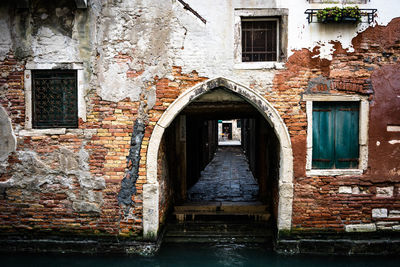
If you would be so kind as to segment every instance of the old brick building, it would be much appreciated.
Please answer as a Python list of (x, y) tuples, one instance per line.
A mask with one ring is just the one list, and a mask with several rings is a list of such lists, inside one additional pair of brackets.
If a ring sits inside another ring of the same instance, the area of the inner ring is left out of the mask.
[[(18, 0), (0, 3), (0, 232), (1, 236), (95, 236), (155, 240), (172, 205), (185, 199), (187, 187), (195, 182), (194, 178), (210, 159), (217, 143), (211, 132), (217, 129), (218, 119), (241, 119), (248, 130), (247, 155), (259, 183), (261, 200), (269, 204), (278, 231), (282, 236), (288, 234), (365, 232), (391, 235), (400, 230), (400, 20), (397, 13), (400, 5), (397, 0), (318, 1), (314, 0), (139, 1), (117, 0)], [(342, 17), (334, 23), (318, 21), (317, 10), (332, 6), (347, 7), (356, 5), (360, 8), (359, 23), (346, 23)]]

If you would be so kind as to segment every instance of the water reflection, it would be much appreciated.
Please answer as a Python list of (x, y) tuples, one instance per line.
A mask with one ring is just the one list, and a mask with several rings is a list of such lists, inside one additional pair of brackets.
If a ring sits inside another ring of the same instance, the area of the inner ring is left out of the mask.
[(283, 255), (279, 255), (258, 245), (228, 244), (213, 245), (207, 244), (196, 245), (180, 244), (164, 244), (157, 256), (150, 257), (128, 256), (113, 255), (111, 256), (99, 255), (69, 255), (17, 254), (1, 254), (1, 266), (9, 267), (16, 266), (36, 266), (40, 267), (53, 266), (61, 267), (65, 266), (72, 267), (78, 266), (87, 267), (93, 266), (100, 267), (107, 266), (114, 267), (127, 267), (138, 266), (142, 267), (151, 266), (188, 266), (192, 267), (201, 266), (296, 266), (307, 266), (305, 267), (320, 266), (326, 267), (333, 266), (386, 266), (384, 267), (399, 266), (400, 257), (368, 256), (359, 257), (351, 256), (321, 256), (299, 255), (291, 256)]

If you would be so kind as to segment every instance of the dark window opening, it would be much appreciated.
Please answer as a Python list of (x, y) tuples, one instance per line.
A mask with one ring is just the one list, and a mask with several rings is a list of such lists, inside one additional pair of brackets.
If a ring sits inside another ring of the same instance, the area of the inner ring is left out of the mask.
[(36, 70), (32, 72), (32, 122), (33, 128), (78, 128), (77, 84), (77, 74), (76, 70)]
[[(342, 1), (336, 0), (337, 1), (327, 0), (309, 0), (310, 3), (325, 3), (330, 4), (335, 3), (339, 3)], [(348, 0), (347, 3), (348, 4), (366, 4), (367, 2), (367, 0)]]
[(277, 61), (277, 27), (278, 23), (277, 20), (270, 20), (256, 19), (252, 20), (248, 19), (242, 19), (242, 62), (272, 61)]

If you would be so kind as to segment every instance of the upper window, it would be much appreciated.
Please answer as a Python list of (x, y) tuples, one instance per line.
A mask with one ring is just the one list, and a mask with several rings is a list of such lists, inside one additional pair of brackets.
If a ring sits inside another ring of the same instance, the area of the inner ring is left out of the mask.
[(274, 61), (277, 61), (278, 53), (278, 19), (256, 18), (242, 18), (242, 62)]
[(352, 4), (363, 4), (367, 3), (368, 0), (309, 0), (310, 3), (335, 3)]
[(313, 142), (312, 157), (312, 169), (353, 169), (358, 168), (359, 164), (359, 102), (313, 102), (312, 127)]
[(287, 58), (288, 32), (288, 9), (280, 8), (239, 8), (234, 10), (234, 23), (235, 27), (234, 34), (234, 68), (251, 70), (256, 69), (282, 69)]
[(74, 128), (78, 127), (78, 115), (77, 74), (77, 70), (36, 70), (32, 72), (32, 124), (33, 128)]

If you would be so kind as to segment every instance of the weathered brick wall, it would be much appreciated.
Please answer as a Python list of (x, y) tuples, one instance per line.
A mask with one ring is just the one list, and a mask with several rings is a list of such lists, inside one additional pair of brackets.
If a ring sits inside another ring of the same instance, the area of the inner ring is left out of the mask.
[[(386, 129), (386, 125), (400, 125), (399, 105), (399, 83), (398, 78), (400, 66), (398, 60), (400, 53), (400, 19), (395, 19), (387, 27), (375, 26), (360, 34), (353, 40), (354, 52), (342, 50), (340, 44), (335, 43), (336, 50), (331, 61), (313, 58), (314, 53), (305, 50), (297, 51), (289, 58), (286, 70), (276, 76), (274, 91), (266, 96), (276, 106), (289, 129), (293, 147), (295, 176), (294, 181), (295, 191), (293, 209), (293, 228), (298, 229), (318, 229), (343, 231), (345, 225), (373, 223), (379, 229), (393, 230), (400, 228), (400, 176), (398, 172), (400, 165), (400, 150), (390, 143), (390, 139), (399, 139), (399, 133), (389, 133)], [(307, 177), (305, 173), (306, 157), (306, 125), (305, 102), (301, 101), (301, 94), (314, 92), (329, 94), (356, 94), (369, 96), (370, 107), (369, 124), (369, 145), (368, 169), (360, 176)], [(279, 102), (280, 99), (287, 99), (284, 103)]]
[[(386, 125), (400, 125), (399, 78), (400, 19), (396, 19), (386, 27), (369, 28), (353, 40), (354, 52), (342, 49), (339, 43), (333, 43), (336, 50), (332, 60), (320, 59), (318, 46), (312, 52), (307, 49), (296, 51), (288, 60), (285, 70), (277, 71), (271, 88), (257, 88), (278, 111), (288, 128), (293, 146), (295, 191), (293, 209), (293, 227), (297, 229), (330, 229), (342, 231), (346, 224), (377, 223), (378, 228), (400, 224), (400, 169), (398, 144), (389, 141), (400, 139), (397, 133), (387, 133)], [(169, 74), (164, 77), (151, 77), (139, 100), (104, 101), (96, 92), (96, 88), (92, 88), (86, 96), (87, 106), (87, 121), (80, 120), (78, 129), (67, 130), (65, 134), (49, 134), (26, 136), (17, 134), (25, 125), (24, 71), (25, 61), (15, 59), (11, 52), (0, 64), (0, 102), (10, 117), (17, 139), (17, 150), (10, 154), (5, 164), (6, 171), (0, 174), (0, 228), (2, 234), (16, 233), (23, 229), (38, 232), (106, 234), (129, 236), (139, 236), (142, 230), (142, 200), (143, 186), (146, 182), (146, 158), (149, 139), (156, 123), (170, 104), (188, 89), (207, 79), (196, 72), (183, 73), (179, 65), (164, 71)], [(306, 177), (306, 147), (307, 121), (304, 102), (301, 96), (306, 93), (345, 94), (368, 95), (371, 107), (369, 137), (369, 169), (361, 176)], [(132, 197), (134, 204), (126, 210), (118, 206), (117, 197), (124, 176), (134, 122), (140, 115), (146, 118), (146, 127), (140, 153), (139, 176), (136, 184), (137, 194)], [(133, 62), (131, 56), (121, 53), (112, 58), (113, 63), (122, 65)], [(147, 109), (147, 92), (156, 87), (156, 101), (154, 106)], [(126, 74), (127, 79), (139, 78), (146, 70), (127, 69)], [(161, 217), (165, 214), (169, 196), (161, 195)], [(165, 152), (165, 147), (161, 146), (160, 160)]]
[[(48, 233), (97, 234), (110, 234), (135, 235), (141, 231), (140, 208), (135, 211), (139, 215), (119, 224), (120, 209), (116, 198), (125, 169), (126, 159), (130, 146), (131, 134), (139, 103), (126, 100), (117, 102), (102, 101), (94, 92), (88, 95), (89, 105), (86, 123), (80, 120), (78, 129), (66, 130), (66, 134), (35, 134), (31, 136), (18, 136), (19, 130), (24, 129), (25, 113), (23, 62), (17, 60), (10, 54), (0, 65), (2, 76), (0, 81), (1, 93), (1, 103), (11, 118), (13, 127), (17, 137), (17, 150), (8, 156), (5, 171), (1, 173), (0, 181), (5, 183), (1, 186), (0, 224), (2, 234), (7, 234), (25, 229), (30, 230), (32, 234)], [(134, 201), (141, 203), (140, 198)]]
[(24, 65), (16, 59), (12, 53), (11, 53), (6, 56), (4, 60), (0, 62), (0, 104), (7, 110), (11, 120), (14, 128), (19, 127), (23, 127), (25, 120), (25, 104), (23, 79), (24, 71)]

